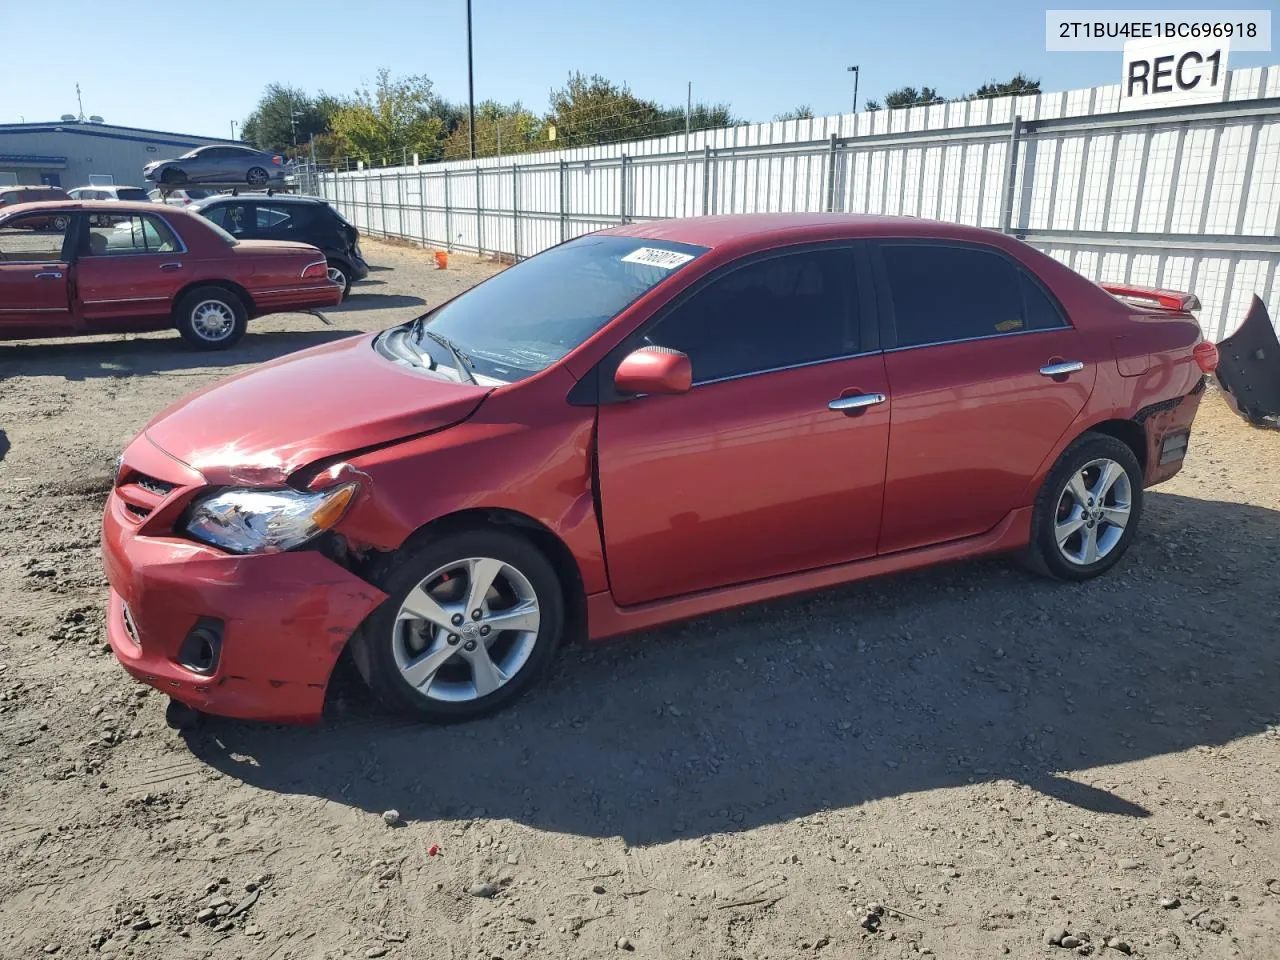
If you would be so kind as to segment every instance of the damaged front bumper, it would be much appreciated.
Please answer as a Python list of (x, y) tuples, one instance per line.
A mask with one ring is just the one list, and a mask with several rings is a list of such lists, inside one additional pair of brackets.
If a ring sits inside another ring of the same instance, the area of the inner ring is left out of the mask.
[(103, 521), (102, 544), (105, 571), (111, 588), (107, 621), (107, 638), (118, 660), (131, 675), (201, 712), (231, 717), (278, 722), (311, 723), (320, 720), (329, 676), (349, 637), (386, 595), (318, 552), (306, 550), (264, 555), (236, 556), (171, 535), (149, 535), (141, 531), (137, 516), (116, 489), (109, 497)]
[(1248, 422), (1254, 425), (1280, 429), (1280, 340), (1264, 303), (1256, 294), (1245, 320), (1233, 334), (1217, 344), (1219, 356), (1216, 377), (1231, 407)]

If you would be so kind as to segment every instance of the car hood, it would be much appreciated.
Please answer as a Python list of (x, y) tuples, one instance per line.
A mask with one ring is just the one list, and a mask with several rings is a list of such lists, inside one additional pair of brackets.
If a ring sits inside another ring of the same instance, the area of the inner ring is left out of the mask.
[(323, 459), (441, 429), (470, 417), (490, 389), (403, 367), (380, 356), (371, 345), (375, 334), (348, 338), (292, 354), (213, 384), (169, 406), (144, 427), (145, 436), (163, 451), (200, 472), (210, 484), (281, 485), (297, 469)]

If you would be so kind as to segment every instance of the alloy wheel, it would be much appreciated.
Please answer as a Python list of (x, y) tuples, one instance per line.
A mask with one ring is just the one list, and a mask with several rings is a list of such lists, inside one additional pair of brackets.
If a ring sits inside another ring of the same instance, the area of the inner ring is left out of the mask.
[(1129, 475), (1119, 463), (1105, 458), (1088, 462), (1070, 477), (1060, 495), (1055, 515), (1055, 540), (1063, 559), (1076, 566), (1088, 566), (1101, 560), (1114, 550), (1122, 538), (1130, 518), (1133, 504), (1133, 491)]
[(235, 315), (230, 305), (218, 300), (205, 300), (196, 305), (193, 309), (191, 316), (192, 329), (203, 339), (210, 342), (218, 342), (229, 336), (235, 328)]
[(247, 182), (252, 185), (260, 185), (267, 182), (268, 178), (266, 171), (256, 167), (249, 170), (247, 176)]
[(329, 280), (345, 289), (346, 285), (346, 277), (344, 272), (339, 268), (329, 264), (327, 271)]
[(494, 692), (515, 677), (531, 657), (538, 638), (541, 617), (537, 596), (528, 577), (508, 562), (482, 557), (460, 560), (436, 569), (410, 590), (401, 605), (394, 624), (393, 655), (401, 676), (418, 694), (430, 699), (457, 703), (476, 700)]

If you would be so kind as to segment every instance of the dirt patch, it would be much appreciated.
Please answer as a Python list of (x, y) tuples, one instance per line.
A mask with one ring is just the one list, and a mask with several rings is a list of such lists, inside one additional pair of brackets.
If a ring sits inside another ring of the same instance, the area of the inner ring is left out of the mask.
[(808, 953), (894, 958), (1111, 956), (1280, 957), (1280, 660), (1276, 655), (1280, 586), (1280, 436), (1243, 427), (1212, 393), (1205, 399), (1184, 473), (1150, 494), (1143, 529), (1125, 563), (1102, 580), (1072, 587), (1031, 579), (1000, 560), (947, 567), (768, 604), (565, 654), (547, 684), (512, 711), (462, 728), (426, 729), (379, 712), (349, 673), (336, 678), (332, 719), (313, 731), (215, 721), (184, 741), (163, 726), (163, 696), (131, 682), (104, 649), (98, 521), (113, 457), (157, 409), (207, 382), (286, 351), (407, 319), (496, 269), (455, 255), (448, 271), (433, 270), (427, 253), (368, 241), (375, 271), (328, 328), (312, 317), (283, 315), (254, 322), (243, 345), (223, 355), (190, 354), (173, 334), (0, 345), (0, 858), (0, 956), (304, 958), (589, 957), (789, 958)]

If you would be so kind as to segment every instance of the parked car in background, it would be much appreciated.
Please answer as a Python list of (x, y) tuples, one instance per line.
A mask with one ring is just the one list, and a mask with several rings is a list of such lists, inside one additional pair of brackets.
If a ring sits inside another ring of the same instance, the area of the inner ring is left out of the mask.
[(518, 263), (407, 324), (298, 352), (214, 385), (160, 413), (125, 450), (105, 512), (102, 542), (110, 591), (107, 637), (129, 673), (197, 711), (268, 720), (318, 720), (332, 669), (346, 646), (364, 679), (388, 705), (432, 721), (474, 718), (511, 702), (545, 670), (563, 637), (598, 639), (761, 600), (963, 558), (1011, 551), (1044, 575), (1079, 582), (1107, 572), (1124, 556), (1141, 521), (1144, 489), (1178, 473), (1216, 349), (1202, 340), (1192, 295), (1128, 288), (1113, 294), (1010, 235), (911, 218), (777, 213), (633, 223), (577, 238)]
[[(192, 347), (209, 350), (226, 349), (242, 339), (249, 319), (263, 314), (335, 306), (341, 301), (341, 288), (328, 279), (327, 264), (320, 250), (303, 244), (237, 240), (208, 220), (178, 209), (134, 202), (66, 201), (20, 205), (0, 210), (0, 340), (143, 331), (176, 328)], [(63, 222), (64, 227), (33, 234), (28, 228), (32, 221)]]
[[(63, 200), (68, 198), (67, 192), (59, 187), (40, 185), (19, 185), (0, 188), (0, 213), (4, 208), (27, 203)], [(53, 228), (63, 229), (68, 225), (64, 215), (57, 214), (52, 219), (32, 218), (24, 222), (28, 229), (41, 230)]]
[(194, 183), (248, 184), (255, 186), (264, 186), (274, 180), (283, 182), (286, 172), (285, 158), (281, 155), (260, 151), (247, 146), (211, 145), (198, 148), (175, 159), (152, 162), (143, 168), (144, 178), (149, 181), (171, 185)]
[[(130, 201), (135, 202), (148, 202), (150, 199), (146, 191), (139, 187), (118, 185), (92, 185), (74, 188), (68, 191), (68, 198), (74, 200)], [(103, 217), (98, 225), (107, 225), (107, 218)]]
[(322, 250), (326, 257), (330, 279), (343, 287), (344, 297), (349, 294), (352, 282), (366, 278), (369, 271), (360, 249), (358, 230), (322, 198), (302, 196), (254, 194), (216, 195), (191, 205), (192, 210), (216, 223), (233, 236), (248, 239), (293, 240), (308, 243)]
[(197, 201), (215, 195), (215, 191), (202, 188), (185, 188), (161, 190), (157, 188), (149, 191), (147, 195), (150, 201), (158, 203), (164, 203), (175, 206), (186, 207)]
[(79, 200), (125, 201), (148, 202), (150, 198), (147, 192), (142, 188), (134, 186), (116, 185), (92, 185), (70, 189), (67, 193), (68, 199)]

